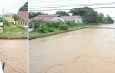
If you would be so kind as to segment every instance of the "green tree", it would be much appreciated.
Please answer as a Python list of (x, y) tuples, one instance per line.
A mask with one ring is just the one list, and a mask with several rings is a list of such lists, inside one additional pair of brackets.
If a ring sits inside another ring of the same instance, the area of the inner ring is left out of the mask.
[(11, 17), (14, 18), (15, 21), (19, 20), (21, 18), (16, 14), (15, 14)]
[(63, 16), (69, 16), (69, 14), (67, 12), (63, 11), (57, 11), (56, 14), (59, 14)]
[(21, 11), (28, 11), (28, 2), (27, 2), (18, 10)]
[(0, 17), (0, 22), (2, 22), (6, 25), (9, 25), (8, 21), (6, 20), (3, 21), (3, 19), (4, 18)]
[(74, 15), (81, 15), (79, 16), (83, 17), (84, 22), (87, 23), (98, 23), (99, 22), (98, 17), (99, 19), (98, 13), (99, 12), (95, 11), (91, 8), (87, 7), (82, 7), (84, 8), (74, 8), (69, 11), (71, 13)]
[(104, 19), (106, 23), (112, 24), (113, 22), (114, 24), (114, 21), (108, 14)]
[(83, 17), (83, 21), (86, 23), (114, 23), (114, 21), (108, 14), (107, 17), (106, 16), (105, 18), (103, 13), (99, 13), (91, 8), (87, 7), (82, 7), (84, 8), (74, 8), (69, 11), (71, 13), (74, 15), (81, 15), (79, 16)]
[(39, 15), (47, 15), (47, 14), (40, 12), (29, 12), (29, 18), (32, 18)]
[(99, 22), (103, 22), (102, 23), (104, 22), (103, 18), (104, 20), (104, 14), (102, 13), (100, 13), (98, 14), (99, 18)]

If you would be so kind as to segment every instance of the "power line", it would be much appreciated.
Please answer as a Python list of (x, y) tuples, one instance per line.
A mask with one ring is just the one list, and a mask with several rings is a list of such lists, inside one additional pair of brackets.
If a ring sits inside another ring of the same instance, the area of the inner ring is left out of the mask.
[(6, 12), (10, 10), (10, 11), (20, 7), (23, 5), (24, 5), (25, 2), (27, 2), (27, 0), (20, 0), (22, 1), (18, 2), (14, 5), (13, 5), (9, 8), (5, 10)]
[[(62, 10), (70, 10), (72, 9), (67, 9), (63, 8), (65, 9), (43, 9), (45, 10), (34, 9), (28, 10), (31, 11), (49, 11)], [(115, 8), (115, 7), (96, 7), (91, 9), (100, 9), (105, 8), (103, 9), (108, 8)]]
[[(47, 3), (50, 2), (50, 3), (61, 2), (58, 0), (59, 1), (54, 0), (56, 1), (51, 1), (45, 2), (47, 1), (41, 2), (38, 3)], [(33, 2), (29, 1), (32, 3), (37, 3), (36, 1), (31, 1)], [(70, 0), (62, 0), (65, 1), (69, 1), (67, 2), (72, 1)], [(75, 1), (75, 0), (71, 0), (73, 1)]]
[(40, 7), (36, 6), (29, 6), (29, 8), (37, 8), (35, 7), (40, 8), (53, 8), (66, 7), (79, 6), (93, 6), (104, 5), (108, 5), (115, 4), (115, 2), (110, 2), (108, 3), (98, 3), (86, 4), (70, 4), (62, 5), (58, 5), (46, 6), (38, 6)]

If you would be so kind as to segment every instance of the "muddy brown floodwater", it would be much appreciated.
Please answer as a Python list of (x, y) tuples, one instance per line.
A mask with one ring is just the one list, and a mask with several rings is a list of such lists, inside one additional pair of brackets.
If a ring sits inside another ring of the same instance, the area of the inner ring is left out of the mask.
[(5, 64), (4, 73), (28, 73), (28, 40), (0, 40), (0, 58), (4, 63), (5, 61)]
[(65, 33), (60, 34), (48, 37), (35, 39), (34, 40), (30, 40), (30, 59), (29, 63), (30, 69), (29, 68), (30, 73), (115, 73), (115, 25), (113, 24), (108, 24), (106, 25), (102, 25), (94, 27), (88, 28), (83, 29)]

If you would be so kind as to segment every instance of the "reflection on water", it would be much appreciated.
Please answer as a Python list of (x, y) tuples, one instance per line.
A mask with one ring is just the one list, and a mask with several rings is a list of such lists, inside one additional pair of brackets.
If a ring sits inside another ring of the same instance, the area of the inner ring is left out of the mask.
[[(115, 73), (115, 45), (115, 30), (113, 29), (108, 29), (98, 28), (96, 27), (98, 26), (94, 27), (78, 30), (70, 32), (60, 34), (48, 37), (35, 39), (34, 40), (30, 40), (30, 73)], [(98, 27), (102, 27), (115, 28), (115, 25), (111, 24), (106, 24), (108, 25), (101, 25)]]

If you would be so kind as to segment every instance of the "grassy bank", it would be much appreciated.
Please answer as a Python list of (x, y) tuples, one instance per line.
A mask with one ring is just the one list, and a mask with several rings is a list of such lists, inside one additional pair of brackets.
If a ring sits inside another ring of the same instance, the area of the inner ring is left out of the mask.
[(56, 29), (55, 31), (51, 32), (44, 33), (40, 33), (36, 30), (37, 31), (33, 31), (29, 33), (29, 39), (31, 40), (32, 39), (45, 37), (57, 34), (71, 31), (85, 28), (93, 26), (91, 25), (90, 25), (86, 24), (88, 25), (82, 24), (84, 25), (77, 25), (73, 27), (69, 27), (69, 29), (67, 30), (62, 30)]
[(0, 39), (27, 39), (28, 33), (25, 29), (17, 25), (4, 25), (4, 30), (3, 28), (4, 32), (5, 33), (0, 33)]

